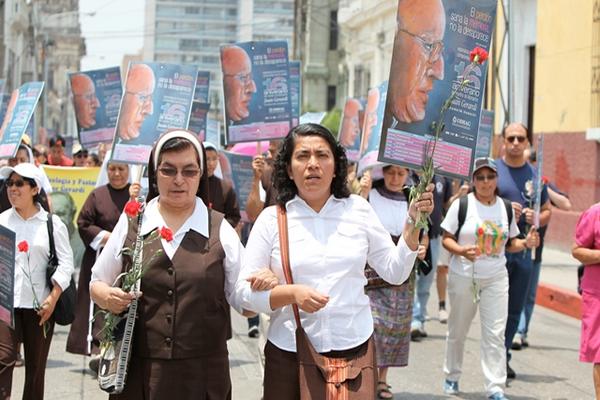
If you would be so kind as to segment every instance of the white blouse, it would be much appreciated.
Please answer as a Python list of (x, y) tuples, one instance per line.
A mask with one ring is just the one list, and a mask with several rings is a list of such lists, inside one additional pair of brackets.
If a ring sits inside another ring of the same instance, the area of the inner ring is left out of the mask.
[[(366, 262), (373, 266), (380, 276), (391, 283), (400, 284), (408, 278), (416, 257), (416, 252), (409, 249), (402, 237), (396, 247), (369, 203), (361, 197), (352, 194), (349, 198), (339, 199), (331, 196), (319, 213), (315, 212), (298, 196), (287, 203), (290, 262), (294, 283), (307, 285), (330, 298), (328, 303), (323, 309), (311, 314), (300, 311), (301, 322), (317, 352), (351, 349), (366, 341), (374, 331), (369, 299), (364, 292), (364, 287), (367, 282), (364, 272)], [(236, 290), (244, 309), (272, 314), (267, 338), (280, 349), (295, 352), (295, 323), (291, 305), (273, 311), (270, 307), (270, 291), (253, 292), (245, 279), (264, 267), (270, 267), (282, 283), (286, 282), (281, 265), (276, 206), (265, 208), (256, 221), (249, 238)]]
[[(14, 296), (14, 308), (34, 309), (34, 298), (31, 283), (35, 289), (36, 297), (40, 304), (46, 299), (52, 288), (47, 285), (46, 274), (49, 256), (49, 241), (47, 225), (48, 213), (38, 204), (39, 212), (27, 219), (23, 219), (13, 207), (0, 214), (0, 224), (14, 232), (16, 236), (16, 245), (23, 241), (27, 241), (29, 248), (28, 252), (21, 252), (15, 247)], [(73, 264), (73, 253), (70, 246), (68, 230), (58, 216), (52, 215), (55, 249), (59, 264), (57, 269), (51, 279), (64, 290), (68, 287), (74, 269)], [(31, 275), (31, 281), (25, 275)]]
[[(122, 270), (122, 258), (120, 254), (126, 238), (128, 229), (128, 223), (127, 216), (123, 213), (93, 267), (90, 284), (96, 281), (102, 281), (111, 286)], [(233, 295), (240, 268), (241, 259), (244, 249), (236, 232), (224, 218), (219, 228), (219, 239), (225, 253), (224, 265), (225, 275), (225, 295), (230, 305), (241, 314), (241, 308)], [(173, 240), (168, 242), (161, 237), (160, 241), (166, 254), (171, 260), (187, 232), (192, 229), (207, 238), (209, 237), (208, 216), (208, 210), (201, 199), (197, 198), (193, 214), (191, 215), (173, 236)], [(141, 234), (146, 235), (156, 228), (161, 228), (166, 225), (163, 218), (158, 209), (158, 197), (153, 199), (147, 204), (142, 220)]]
[(384, 227), (389, 233), (395, 236), (399, 236), (402, 234), (408, 212), (408, 204), (407, 200), (393, 200), (382, 196), (376, 189), (372, 189), (369, 194), (369, 201), (378, 216)]

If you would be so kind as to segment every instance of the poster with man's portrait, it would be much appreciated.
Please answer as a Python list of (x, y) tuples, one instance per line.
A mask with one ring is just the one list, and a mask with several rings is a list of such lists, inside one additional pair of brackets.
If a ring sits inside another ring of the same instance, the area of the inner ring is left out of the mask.
[(139, 62), (141, 63), (130, 63), (126, 79), (117, 122), (111, 157), (114, 161), (133, 164), (147, 164), (151, 148), (159, 136), (170, 129), (187, 129), (197, 77), (197, 67), (189, 65), (180, 65), (172, 64)]
[(112, 145), (123, 90), (122, 86), (120, 68), (116, 67), (78, 72), (69, 74), (69, 79), (76, 118), (80, 145), (89, 150), (101, 144)]
[(361, 132), (364, 116), (364, 107), (360, 99), (353, 98), (348, 98), (345, 103), (338, 131), (338, 141), (346, 150), (346, 155), (349, 161), (355, 162), (359, 160), (360, 156)]
[[(432, 124), (439, 118), (442, 104), (459, 85), (470, 62), (470, 51), (477, 46), (489, 51), (496, 13), (497, 0), (399, 0), (388, 93), (379, 156), (380, 161), (418, 169), (422, 166), (424, 149), (434, 133)], [(487, 70), (487, 63), (467, 70), (469, 85), (458, 92), (443, 120), (444, 128), (433, 156), (437, 174), (464, 179), (470, 178), (474, 158)]]
[(494, 111), (490, 110), (482, 110), (481, 113), (479, 128), (477, 136), (477, 141), (475, 153), (475, 158), (485, 157), (489, 157), (493, 138), (493, 129)]
[(237, 197), (241, 216), (243, 221), (248, 221), (246, 210), (247, 200), (252, 187), (254, 173), (252, 167), (253, 156), (242, 154), (238, 154), (226, 151), (220, 151), (219, 155), (221, 171), (224, 179), (230, 182)]
[(367, 97), (367, 102), (365, 107), (361, 141), (359, 153), (360, 157), (357, 169), (357, 173), (360, 177), (365, 170), (381, 164), (377, 159), (379, 153), (379, 149), (381, 138), (383, 120), (388, 88), (388, 82), (386, 81), (369, 90)]
[(210, 71), (198, 71), (197, 74), (196, 83), (194, 93), (194, 101), (202, 103), (210, 103), (209, 97), (210, 79)]
[(0, 158), (10, 158), (15, 156), (23, 135), (27, 128), (44, 87), (44, 82), (29, 82), (22, 85), (17, 89), (12, 92), (8, 102), (4, 118), (0, 127)]
[(220, 51), (223, 76), (223, 88), (225, 112), (226, 139), (228, 144), (261, 140), (279, 139), (286, 136), (292, 125), (292, 112), (290, 96), (289, 67), (287, 41), (264, 41), (239, 43), (222, 46)]
[(301, 112), (301, 65), (300, 61), (289, 61), (289, 77), (290, 95), (292, 115), (292, 127), (298, 126)]
[(210, 103), (202, 103), (195, 100), (192, 104), (191, 112), (187, 129), (197, 134), (200, 141), (205, 141), (206, 139), (207, 120), (208, 114), (210, 107)]
[(0, 320), (14, 328), (14, 288), (15, 266), (15, 259), (16, 237), (15, 232), (1, 225), (0, 226)]

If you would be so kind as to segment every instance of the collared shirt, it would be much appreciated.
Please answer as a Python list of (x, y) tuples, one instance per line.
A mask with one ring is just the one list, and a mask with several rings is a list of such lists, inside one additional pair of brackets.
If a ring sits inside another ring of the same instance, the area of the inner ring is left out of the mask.
[[(369, 203), (359, 196), (352, 195), (348, 198), (338, 199), (331, 196), (318, 214), (303, 200), (297, 196), (287, 203), (288, 228), (290, 261), (294, 283), (306, 285), (321, 293), (329, 296), (329, 302), (323, 309), (311, 314), (300, 311), (302, 325), (316, 350), (322, 352), (352, 348), (366, 341), (374, 331), (369, 299), (364, 292), (366, 281), (364, 270), (367, 261), (389, 283), (400, 284), (409, 277), (417, 253), (410, 250), (402, 238), (396, 247)], [(245, 279), (264, 267), (270, 267), (281, 283), (285, 282), (281, 262), (276, 206), (272, 206), (265, 209), (258, 217), (251, 232), (236, 289), (244, 309), (272, 314), (268, 335), (269, 340), (280, 349), (295, 352), (295, 323), (291, 305), (273, 311), (270, 307), (270, 291), (253, 292)]]
[[(32, 284), (38, 301), (41, 305), (52, 289), (47, 285), (46, 272), (49, 256), (49, 242), (47, 225), (48, 213), (37, 203), (39, 211), (29, 219), (23, 219), (15, 209), (11, 208), (0, 214), (0, 224), (16, 233), (16, 245), (25, 240), (29, 247), (29, 252), (20, 252), (17, 247), (15, 251), (14, 292), (14, 308), (34, 308), (34, 298)], [(69, 236), (67, 228), (57, 215), (53, 215), (53, 225), (55, 249), (60, 264), (51, 279), (64, 290), (68, 287), (73, 271), (73, 254), (69, 242)], [(31, 276), (31, 281), (27, 276)]]
[[(111, 286), (122, 271), (122, 259), (120, 254), (126, 238), (128, 229), (128, 221), (125, 214), (121, 214), (120, 218), (104, 248), (93, 266), (91, 282), (101, 281)], [(224, 218), (219, 229), (219, 239), (225, 252), (224, 266), (225, 272), (225, 295), (230, 305), (241, 313), (240, 305), (233, 296), (233, 292), (239, 272), (241, 259), (243, 252), (243, 247), (236, 232)], [(192, 214), (173, 236), (172, 240), (168, 242), (161, 237), (161, 243), (166, 255), (172, 260), (175, 253), (187, 232), (193, 230), (205, 237), (209, 238), (208, 209), (200, 198), (196, 198), (195, 208)], [(141, 232), (144, 236), (157, 228), (167, 226), (158, 208), (159, 198), (157, 197), (147, 204), (142, 220)]]

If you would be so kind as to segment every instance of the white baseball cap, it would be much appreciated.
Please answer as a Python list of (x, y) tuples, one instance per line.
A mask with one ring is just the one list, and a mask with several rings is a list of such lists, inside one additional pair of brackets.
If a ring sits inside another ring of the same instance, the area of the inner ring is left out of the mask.
[(20, 163), (13, 167), (7, 166), (0, 168), (0, 178), (7, 179), (13, 172), (25, 178), (29, 178), (34, 180), (38, 188), (42, 188), (42, 179), (41, 174), (38, 168), (34, 164), (30, 163)]

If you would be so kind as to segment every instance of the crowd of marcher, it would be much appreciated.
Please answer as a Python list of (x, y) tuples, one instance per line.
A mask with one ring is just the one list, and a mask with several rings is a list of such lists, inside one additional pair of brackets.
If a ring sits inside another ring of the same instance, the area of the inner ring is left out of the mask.
[[(259, 312), (271, 315), (264, 352), (264, 399), (300, 399), (300, 391), (313, 390), (306, 354), (317, 355), (344, 370), (340, 385), (326, 385), (329, 394), (347, 390), (370, 398), (391, 399), (394, 391), (388, 382), (389, 367), (407, 367), (410, 344), (427, 339), (428, 301), (434, 279), (438, 293), (438, 319), (448, 327), (440, 390), (447, 394), (458, 394), (466, 336), (478, 309), (481, 323), (480, 356), (487, 398), (505, 399), (505, 381), (519, 377), (510, 365), (512, 351), (526, 348), (539, 275), (544, 235), (554, 207), (568, 210), (571, 206), (567, 195), (545, 180), (537, 215), (532, 183), (536, 178), (535, 153), (530, 152), (531, 135), (522, 124), (509, 124), (502, 132), (503, 156), (475, 160), (471, 182), (454, 182), (438, 175), (419, 198), (411, 201), (410, 190), (420, 177), (413, 171), (396, 165), (381, 165), (357, 177), (341, 146), (327, 129), (318, 124), (300, 124), (281, 141), (272, 141), (266, 154), (253, 157), (254, 178), (246, 203), (246, 221), (242, 221), (238, 199), (229, 180), (218, 178), (219, 150), (213, 143), (201, 143), (189, 131), (177, 130), (165, 133), (154, 145), (148, 164), (148, 186), (139, 226), (122, 211), (146, 189), (131, 179), (129, 165), (107, 161), (102, 165), (108, 181), (91, 192), (77, 216), (77, 228), (86, 249), (80, 265), (74, 265), (67, 225), (52, 213), (52, 189), (42, 165), (101, 166), (105, 152), (91, 153), (76, 144), (70, 158), (64, 154), (64, 138), (51, 138), (48, 149), (23, 141), (15, 157), (0, 169), (0, 224), (16, 233), (14, 308), (14, 328), (0, 322), (0, 399), (10, 399), (13, 369), (25, 363), (24, 399), (43, 399), (45, 368), (54, 328), (53, 309), (76, 268), (79, 272), (76, 312), (67, 341), (67, 352), (91, 356), (90, 368), (98, 372), (103, 310), (116, 314), (123, 313), (134, 299), (140, 301), (125, 390), (110, 399), (228, 399), (232, 395), (227, 346), (231, 334), (230, 309), (250, 318), (248, 335), (256, 338)], [(597, 268), (586, 267), (584, 276), (581, 360), (593, 363), (596, 391), (600, 386), (600, 343), (598, 337), (600, 298), (594, 279)], [(596, 238), (598, 205), (583, 213), (576, 231), (573, 255), (588, 267), (600, 264), (600, 244)], [(133, 247), (138, 236), (143, 239), (143, 274), (139, 290), (127, 292), (115, 284), (134, 261), (124, 249)], [(59, 266), (53, 276), (46, 278), (50, 244), (47, 220), (51, 219)], [(414, 228), (420, 212), (429, 215), (428, 230)]]

